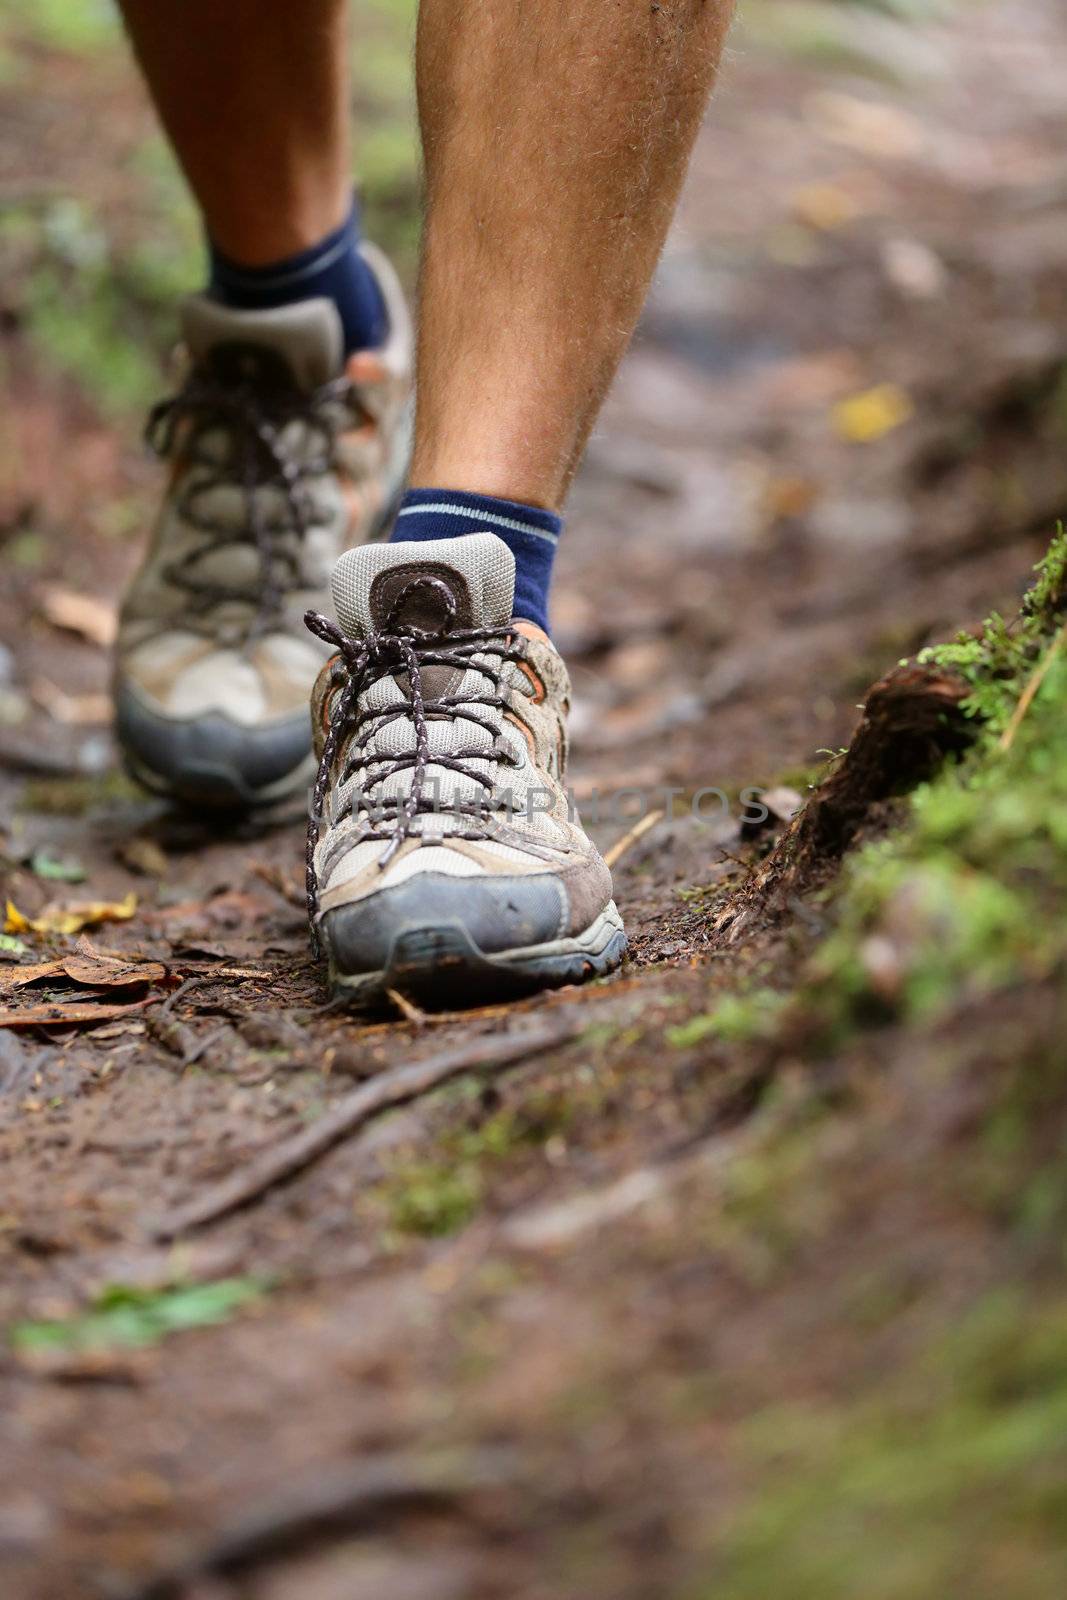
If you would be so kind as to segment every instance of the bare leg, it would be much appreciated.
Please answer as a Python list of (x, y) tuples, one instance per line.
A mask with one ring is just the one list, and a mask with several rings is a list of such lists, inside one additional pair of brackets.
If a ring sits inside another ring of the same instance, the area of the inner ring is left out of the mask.
[(639, 313), (670, 221), (722, 48), (734, 0), (422, 0), (418, 44), (418, 85), (427, 174), (428, 214), (422, 281), (415, 485), (466, 490), (558, 508)]
[(216, 245), (228, 256), (252, 266), (289, 256), (315, 243), (341, 223), (351, 204), (346, 0), (121, 0), (125, 20), (157, 107)]

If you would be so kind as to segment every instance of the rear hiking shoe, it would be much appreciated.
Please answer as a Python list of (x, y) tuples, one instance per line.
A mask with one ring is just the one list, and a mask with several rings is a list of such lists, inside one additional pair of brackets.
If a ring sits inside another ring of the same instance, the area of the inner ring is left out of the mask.
[(265, 311), (231, 310), (202, 295), (188, 298), (181, 312), (188, 375), (176, 395), (155, 408), (148, 422), (148, 440), (170, 465), (170, 480), (148, 550), (122, 604), (114, 685), (118, 736), (132, 774), (152, 790), (193, 805), (245, 810), (286, 800), (309, 786), (315, 771), (307, 700), (328, 650), (303, 629), (304, 611), (327, 603), (330, 571), (342, 550), (382, 533), (403, 491), (409, 432), (406, 409), (412, 362), (411, 325), (398, 280), (382, 254), (365, 245), (388, 303), (391, 333), (386, 346), (344, 359), (340, 318), (331, 300), (319, 298)]
[(308, 902), (313, 942), (327, 958), (334, 993), (360, 1005), (377, 1001), (389, 990), (450, 1007), (607, 973), (620, 963), (626, 943), (607, 867), (572, 815), (563, 789), (569, 685), (566, 669), (552, 644), (511, 621), (515, 558), (495, 534), (481, 532), (453, 539), (371, 546), (345, 553), (335, 567), (332, 588), (339, 626), (309, 612), (308, 626), (337, 651), (316, 684), (312, 710), (319, 761), (307, 850)]

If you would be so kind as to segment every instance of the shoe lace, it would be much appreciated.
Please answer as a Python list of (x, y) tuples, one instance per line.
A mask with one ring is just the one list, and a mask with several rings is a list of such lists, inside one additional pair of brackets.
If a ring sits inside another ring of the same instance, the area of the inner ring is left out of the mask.
[[(240, 378), (224, 377), (196, 368), (178, 393), (152, 407), (145, 430), (146, 443), (162, 459), (179, 451), (188, 467), (201, 469), (194, 476), (186, 472), (176, 494), (179, 517), (204, 536), (200, 543), (164, 568), (165, 580), (210, 604), (250, 600), (248, 587), (228, 586), (196, 575), (197, 562), (208, 552), (225, 543), (250, 543), (259, 555), (258, 579), (243, 642), (246, 646), (278, 620), (286, 595), (300, 586), (300, 548), (315, 516), (308, 484), (333, 470), (339, 426), (331, 414), (339, 403), (351, 405), (355, 392), (345, 376), (306, 392), (277, 383), (251, 350), (242, 359)], [(217, 488), (236, 484), (244, 491), (244, 529), (207, 514), (200, 502)], [(260, 490), (273, 487), (281, 490), (286, 514), (280, 522), (264, 516)], [(283, 432), (296, 420), (308, 428), (308, 442), (298, 459), (285, 446)], [(223, 431), (231, 446), (221, 463), (203, 444), (212, 431)]]
[[(310, 631), (338, 652), (331, 670), (339, 693), (333, 705), (311, 798), (306, 849), (306, 893), (313, 951), (318, 955), (319, 886), (315, 858), (321, 836), (327, 794), (341, 748), (346, 752), (336, 780), (340, 789), (360, 771), (362, 780), (330, 819), (335, 823), (355, 811), (356, 803), (398, 773), (411, 770), (411, 782), (404, 794), (376, 797), (360, 838), (382, 841), (386, 847), (377, 863), (383, 872), (409, 836), (417, 816), (441, 811), (436, 791), (427, 791), (426, 776), (429, 765), (453, 772), (479, 786), (483, 792), (470, 800), (452, 799), (445, 808), (451, 816), (470, 818), (468, 828), (456, 831), (457, 838), (480, 838), (491, 816), (495, 781), (469, 763), (489, 759), (514, 766), (521, 765), (500, 737), (499, 719), (491, 716), (508, 705), (500, 691), (505, 662), (523, 660), (518, 634), (511, 628), (456, 629), (456, 605), (447, 584), (432, 575), (418, 575), (400, 589), (381, 630), (353, 640), (325, 616), (309, 610), (303, 619)], [(429, 751), (428, 719), (476, 724), (495, 738), (493, 748), (460, 748), (449, 753)], [(478, 672), (487, 685), (484, 693), (425, 695), (423, 670), (431, 665)], [(397, 619), (406, 602), (419, 590), (435, 590), (444, 606), (444, 621), (434, 630), (398, 625)], [(414, 748), (400, 753), (380, 754), (369, 748), (380, 729), (401, 717), (412, 720), (415, 734)], [(381, 678), (406, 674), (404, 701), (375, 709), (364, 702), (365, 693)]]

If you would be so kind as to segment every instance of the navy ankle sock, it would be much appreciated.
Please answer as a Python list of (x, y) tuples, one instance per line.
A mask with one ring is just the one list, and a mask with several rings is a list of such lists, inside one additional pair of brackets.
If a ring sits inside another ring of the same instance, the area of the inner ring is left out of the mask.
[(482, 495), (424, 488), (409, 490), (402, 503), (390, 541), (437, 540), (487, 530), (498, 536), (513, 552), (517, 568), (513, 616), (534, 623), (549, 633), (547, 607), (553, 562), (563, 522), (556, 514), (538, 507)]
[(317, 297), (331, 298), (341, 316), (346, 353), (381, 346), (388, 335), (388, 315), (379, 283), (360, 250), (361, 237), (358, 206), (354, 203), (347, 220), (315, 246), (273, 263), (252, 267), (241, 265), (222, 254), (210, 241), (210, 292), (224, 304), (241, 309), (266, 309)]

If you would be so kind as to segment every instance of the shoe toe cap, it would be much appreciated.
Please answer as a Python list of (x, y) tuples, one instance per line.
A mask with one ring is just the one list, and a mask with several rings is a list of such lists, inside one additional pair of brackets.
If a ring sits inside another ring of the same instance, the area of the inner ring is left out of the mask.
[(150, 706), (129, 684), (118, 684), (115, 699), (118, 737), (136, 775), (149, 787), (192, 804), (241, 809), (287, 797), (310, 779), (312, 737), (309, 712), (304, 711), (258, 726), (242, 726), (219, 711), (178, 719)]
[(547, 943), (562, 936), (568, 914), (564, 888), (556, 874), (546, 872), (515, 876), (455, 877), (426, 872), (326, 912), (320, 927), (336, 973), (354, 975), (387, 970), (405, 952), (423, 951), (423, 959), (432, 960), (436, 943), (444, 953), (455, 934), (487, 956)]

